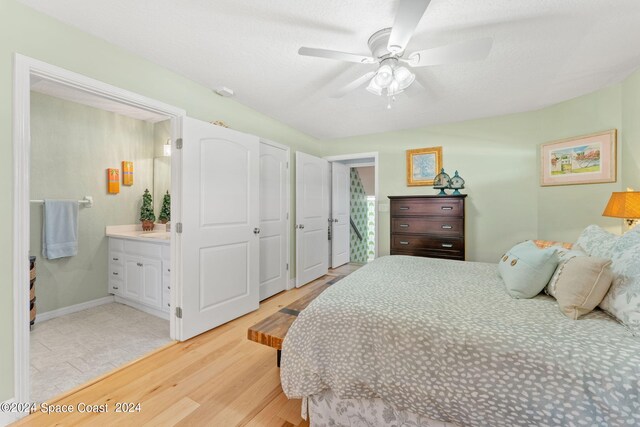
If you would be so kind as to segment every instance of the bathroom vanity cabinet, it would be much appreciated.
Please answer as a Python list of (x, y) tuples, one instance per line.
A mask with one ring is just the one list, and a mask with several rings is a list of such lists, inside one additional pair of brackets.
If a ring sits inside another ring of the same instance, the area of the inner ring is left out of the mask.
[(115, 296), (116, 301), (155, 315), (168, 319), (170, 304), (170, 240), (129, 237), (117, 237), (109, 236), (109, 292)]

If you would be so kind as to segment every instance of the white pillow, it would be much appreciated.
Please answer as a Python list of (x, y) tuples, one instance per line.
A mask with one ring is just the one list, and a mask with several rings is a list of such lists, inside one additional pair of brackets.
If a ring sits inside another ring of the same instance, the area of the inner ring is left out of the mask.
[(600, 258), (612, 259), (613, 248), (620, 236), (609, 232), (605, 230), (601, 227), (596, 225), (590, 225), (583, 230), (573, 248), (584, 251), (587, 255)]
[(614, 274), (613, 284), (599, 306), (614, 316), (630, 329), (634, 335), (640, 336), (640, 228), (636, 227), (619, 238), (612, 249), (612, 263), (611, 268)]

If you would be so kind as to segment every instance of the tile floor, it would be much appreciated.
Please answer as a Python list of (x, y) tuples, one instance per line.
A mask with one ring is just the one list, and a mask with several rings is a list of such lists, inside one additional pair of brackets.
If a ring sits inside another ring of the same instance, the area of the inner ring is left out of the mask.
[(36, 324), (30, 336), (31, 352), (31, 401), (42, 402), (152, 351), (170, 342), (168, 321), (118, 303), (110, 303)]

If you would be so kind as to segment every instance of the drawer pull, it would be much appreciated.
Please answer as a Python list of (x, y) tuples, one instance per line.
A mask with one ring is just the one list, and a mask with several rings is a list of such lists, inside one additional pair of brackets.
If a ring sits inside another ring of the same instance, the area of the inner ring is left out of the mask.
[(119, 258), (112, 258), (114, 262), (115, 261), (119, 261)]
[(407, 241), (400, 241), (399, 243), (402, 245), (409, 245), (409, 242)]
[(441, 209), (444, 210), (453, 210), (453, 207), (451, 206), (442, 206)]
[(410, 208), (406, 206), (401, 206), (400, 205), (399, 210), (409, 210)]
[(444, 229), (451, 229), (454, 228), (450, 225), (442, 225), (441, 228)]
[(117, 276), (120, 275), (116, 272), (112, 272), (113, 275)]
[(449, 243), (443, 243), (442, 242), (441, 247), (446, 248), (452, 248), (453, 246), (453, 244)]
[(115, 290), (119, 289), (119, 287), (115, 286), (111, 287)]
[(400, 224), (399, 227), (404, 228), (409, 228), (409, 224)]

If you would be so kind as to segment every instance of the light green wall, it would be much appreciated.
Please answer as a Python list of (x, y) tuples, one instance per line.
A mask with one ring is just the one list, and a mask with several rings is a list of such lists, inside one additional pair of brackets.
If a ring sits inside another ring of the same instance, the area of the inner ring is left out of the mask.
[[(107, 296), (107, 268), (108, 242), (105, 236), (105, 225), (137, 224), (141, 205), (141, 196), (145, 188), (153, 190), (153, 124), (32, 92), (31, 101), (31, 168), (30, 199), (79, 199), (86, 195), (94, 197), (94, 208), (80, 208), (79, 217), (78, 255), (49, 261), (42, 257), (42, 205), (31, 204), (30, 254), (37, 256), (37, 311), (41, 313)], [(120, 194), (107, 194), (106, 189), (106, 168), (120, 168), (123, 160), (134, 161), (134, 186), (120, 186)]]
[(623, 129), (622, 148), (622, 172), (621, 176), (623, 189), (632, 188), (637, 191), (640, 191), (640, 72), (636, 72), (622, 84), (622, 125)]
[[(617, 182), (603, 184), (538, 187), (537, 196), (538, 220), (538, 237), (547, 240), (575, 241), (580, 232), (586, 225), (597, 224), (615, 233), (620, 233), (622, 224), (619, 219), (603, 217), (602, 213), (612, 192), (622, 189), (620, 169), (624, 170), (624, 164), (619, 170)], [(538, 134), (540, 143), (612, 129), (619, 129), (620, 137), (623, 141), (625, 132), (622, 126), (621, 84), (547, 108), (542, 111)], [(618, 160), (622, 151), (618, 149)], [(538, 165), (540, 157), (538, 149)]]
[[(536, 237), (536, 207), (533, 195), (536, 190), (536, 155), (534, 134), (536, 130), (538, 113), (528, 113), (411, 130), (327, 141), (325, 155), (379, 151), (379, 204), (389, 205), (387, 196), (410, 194), (435, 194), (431, 187), (406, 187), (405, 151), (412, 148), (442, 146), (444, 167), (452, 173), (457, 169), (467, 182), (467, 226), (466, 230), (467, 258), (471, 260), (493, 261), (516, 241)], [(379, 212), (379, 255), (389, 254), (389, 212)]]
[[(450, 174), (457, 169), (466, 180), (467, 206), (467, 260), (494, 261), (517, 241), (534, 238), (573, 241), (587, 224), (598, 224), (616, 233), (622, 232), (622, 221), (601, 216), (611, 192), (629, 187), (640, 188), (640, 72), (636, 72), (622, 83), (560, 104), (536, 111), (412, 130), (325, 141), (325, 155), (380, 151), (379, 166), (380, 203), (388, 204), (387, 195), (434, 194), (434, 190), (428, 187), (406, 187), (405, 151), (412, 148), (442, 146), (444, 166)], [(619, 130), (617, 183), (548, 187), (539, 187), (539, 148), (542, 143), (614, 128)], [(379, 254), (389, 254), (389, 212), (379, 212)]]
[(292, 147), (292, 161), (295, 150), (300, 150), (313, 154), (320, 153), (320, 147), (315, 139), (238, 103), (232, 99), (223, 98), (213, 93), (210, 89), (124, 50), (35, 11), (13, 0), (0, 0), (0, 91), (3, 95), (0, 102), (0, 222), (3, 228), (0, 238), (0, 271), (4, 272), (0, 285), (0, 368), (0, 402), (13, 396), (13, 347), (12, 243), (12, 111), (13, 53), (17, 52), (149, 97), (186, 110), (189, 116), (206, 121), (224, 120), (231, 128), (270, 139)]

